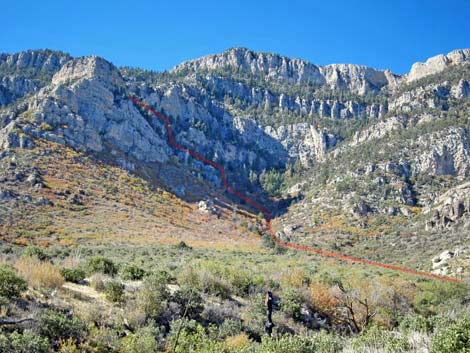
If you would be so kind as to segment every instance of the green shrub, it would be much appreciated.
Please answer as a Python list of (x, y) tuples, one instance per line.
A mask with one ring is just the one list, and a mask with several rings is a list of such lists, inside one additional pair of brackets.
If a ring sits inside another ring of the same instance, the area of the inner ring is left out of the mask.
[(77, 268), (71, 268), (73, 269), (67, 268), (63, 268), (59, 271), (63, 277), (65, 281), (80, 284), (78, 283), (82, 283), (86, 276), (86, 272), (84, 270)]
[(0, 296), (8, 298), (12, 298), (19, 297), (23, 291), (27, 290), (27, 282), (22, 278), (16, 275), (15, 271), (12, 267), (5, 265), (0, 265)]
[[(167, 343), (167, 351), (178, 353), (194, 352), (215, 353), (219, 353), (224, 351), (224, 344), (215, 340), (207, 335), (203, 326), (197, 322), (193, 320), (186, 321), (184, 325), (181, 325), (182, 320), (178, 319), (171, 322), (171, 328)], [(175, 342), (179, 331), (178, 343), (175, 350)]]
[(176, 246), (177, 249), (184, 250), (192, 250), (192, 247), (187, 245), (184, 241), (180, 241)]
[(457, 304), (470, 300), (470, 293), (468, 285), (451, 283), (440, 281), (431, 281), (420, 284), (419, 292), (415, 297), (413, 301), (413, 305), (419, 313), (425, 316), (433, 315), (448, 311), (448, 310), (453, 308)]
[(141, 289), (138, 293), (137, 301), (140, 308), (148, 317), (157, 318), (162, 314), (165, 309), (170, 298), (170, 294), (167, 287), (168, 283), (168, 278), (167, 273), (161, 272), (159, 273), (154, 273), (146, 278)]
[(287, 316), (292, 318), (297, 321), (301, 321), (303, 317), (301, 312), (302, 304), (302, 299), (299, 294), (292, 290), (287, 290), (289, 291), (284, 292), (282, 296), (281, 303), (281, 311), (285, 313)]
[(186, 317), (192, 319), (197, 319), (202, 312), (204, 308), (204, 303), (202, 298), (199, 292), (195, 289), (191, 287), (187, 286), (183, 286), (175, 293), (173, 297), (173, 301), (179, 305), (181, 314), (186, 313)]
[(273, 169), (268, 171), (263, 172), (259, 177), (260, 183), (264, 190), (268, 192), (272, 196), (279, 196), (284, 185), (284, 174), (280, 171)]
[(16, 331), (10, 334), (0, 334), (0, 352), (9, 353), (45, 353), (49, 352), (49, 343), (47, 338), (39, 336), (35, 334), (28, 330), (26, 330), (21, 334)]
[(117, 272), (117, 267), (113, 262), (113, 261), (107, 258), (101, 256), (97, 256), (92, 258), (88, 259), (87, 264), (86, 266), (89, 273), (99, 273), (106, 274), (112, 276), (114, 276)]
[(135, 333), (128, 335), (122, 340), (122, 344), (121, 353), (153, 353), (159, 351), (159, 345), (155, 337), (154, 331), (152, 327), (146, 327), (139, 330)]
[(234, 336), (239, 335), (243, 328), (241, 321), (229, 319), (227, 319), (223, 321), (223, 323), (219, 326), (218, 331), (218, 336), (221, 338), (225, 338), (230, 336)]
[(437, 332), (432, 339), (430, 353), (470, 353), (470, 317), (465, 317)]
[(121, 282), (114, 280), (107, 282), (104, 289), (104, 293), (107, 299), (112, 302), (122, 302), (124, 299), (124, 292), (125, 286)]
[(23, 253), (23, 256), (28, 257), (34, 257), (42, 261), (48, 260), (49, 258), (49, 256), (44, 252), (42, 248), (35, 246), (29, 246), (27, 247), (26, 247)]
[(405, 333), (410, 332), (416, 332), (431, 333), (433, 330), (433, 323), (428, 319), (420, 315), (408, 315), (401, 320), (399, 327), (400, 331)]
[(95, 274), (90, 277), (90, 286), (98, 292), (103, 292), (105, 288), (105, 285), (107, 277), (106, 276), (99, 273)]
[(86, 333), (86, 326), (76, 317), (69, 318), (62, 313), (54, 310), (47, 309), (40, 313), (38, 320), (39, 333), (44, 336), (52, 340), (58, 341), (61, 339), (65, 339), (72, 338), (78, 341)]
[(121, 278), (125, 280), (140, 280), (144, 277), (145, 273), (145, 271), (141, 268), (137, 266), (133, 265), (128, 265), (121, 268), (120, 274)]
[(369, 349), (382, 350), (388, 353), (397, 353), (407, 351), (410, 347), (407, 336), (403, 335), (398, 332), (394, 332), (380, 329), (376, 326), (372, 326), (355, 339), (354, 339), (352, 343), (352, 347), (358, 350), (365, 349)]
[[(80, 352), (95, 353), (111, 353), (120, 352), (121, 344), (122, 343), (121, 339), (122, 331), (116, 328), (89, 326), (89, 332), (86, 338), (80, 345)], [(64, 350), (59, 353), (75, 353), (74, 351), (70, 351)]]
[(337, 353), (342, 351), (343, 347), (343, 342), (340, 335), (330, 334), (323, 331), (317, 335), (312, 337), (317, 352), (326, 353)]
[(316, 353), (317, 351), (313, 340), (309, 339), (305, 337), (285, 335), (278, 338), (263, 337), (260, 348), (259, 352), (264, 353), (283, 353), (287, 352), (292, 353)]
[(274, 240), (271, 236), (270, 234), (266, 233), (261, 237), (262, 243), (263, 246), (269, 249), (274, 249), (276, 246), (276, 244)]

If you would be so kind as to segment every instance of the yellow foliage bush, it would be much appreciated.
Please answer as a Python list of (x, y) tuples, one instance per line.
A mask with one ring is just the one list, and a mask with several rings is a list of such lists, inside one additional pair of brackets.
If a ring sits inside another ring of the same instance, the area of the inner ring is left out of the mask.
[(230, 336), (225, 339), (225, 344), (227, 348), (229, 351), (242, 349), (250, 345), (252, 343), (251, 342), (248, 336), (244, 333), (241, 333), (235, 336)]
[(281, 279), (281, 283), (283, 287), (290, 288), (294, 287), (295, 288), (300, 288), (309, 283), (309, 279), (307, 275), (303, 269), (297, 268), (295, 268), (291, 270), (290, 269), (285, 273), (282, 275)]
[(15, 263), (15, 267), (21, 276), (25, 278), (30, 286), (36, 289), (58, 289), (64, 284), (64, 280), (58, 268), (50, 262), (44, 261), (34, 258), (25, 257), (20, 259)]

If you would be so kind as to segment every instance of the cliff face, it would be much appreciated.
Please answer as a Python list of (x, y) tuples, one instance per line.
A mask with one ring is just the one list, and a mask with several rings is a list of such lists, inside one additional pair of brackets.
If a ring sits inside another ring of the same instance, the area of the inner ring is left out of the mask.
[(455, 50), (451, 52), (446, 55), (442, 54), (430, 58), (424, 63), (419, 62), (414, 64), (411, 69), (410, 73), (406, 77), (406, 81), (411, 82), (422, 78), (430, 75), (438, 73), (452, 66), (459, 65), (470, 61), (470, 49), (463, 49), (461, 50)]
[(248, 73), (257, 76), (261, 76), (271, 81), (283, 82), (291, 84), (310, 84), (320, 87), (325, 86), (331, 89), (343, 89), (359, 94), (365, 94), (371, 91), (376, 91), (393, 82), (394, 76), (387, 72), (363, 66), (346, 64), (336, 64), (324, 66), (318, 66), (299, 59), (293, 59), (275, 54), (254, 52), (244, 48), (233, 48), (221, 54), (211, 55), (177, 65), (172, 71), (176, 73), (184, 72), (216, 71), (221, 69)]
[(0, 107), (9, 104), (22, 97), (28, 94), (35, 93), (50, 80), (51, 76), (62, 67), (63, 64), (72, 59), (69, 55), (63, 53), (46, 50), (33, 51), (29, 51), (13, 54), (0, 54)]

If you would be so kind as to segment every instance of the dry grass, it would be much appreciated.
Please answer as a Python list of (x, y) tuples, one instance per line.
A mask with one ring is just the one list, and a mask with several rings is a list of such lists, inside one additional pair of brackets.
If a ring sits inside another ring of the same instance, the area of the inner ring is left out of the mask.
[(58, 289), (64, 284), (64, 280), (58, 268), (50, 262), (41, 261), (34, 258), (21, 258), (15, 263), (15, 267), (21, 276), (26, 279), (30, 287), (37, 289)]

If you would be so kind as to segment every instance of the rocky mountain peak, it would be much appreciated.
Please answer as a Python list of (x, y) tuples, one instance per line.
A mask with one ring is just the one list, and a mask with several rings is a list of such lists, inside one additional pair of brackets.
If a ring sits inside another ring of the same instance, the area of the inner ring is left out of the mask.
[(91, 56), (87, 57), (82, 57), (74, 59), (66, 63), (52, 78), (52, 83), (56, 85), (89, 79), (99, 80), (105, 87), (110, 89), (117, 86), (119, 87), (124, 85), (123, 79), (117, 68), (113, 64), (98, 56)]
[(357, 94), (365, 94), (371, 91), (376, 92), (396, 79), (393, 75), (388, 74), (384, 71), (360, 65), (346, 64), (335, 64), (324, 66), (318, 66), (307, 61), (295, 58), (291, 58), (277, 54), (252, 51), (245, 48), (233, 48), (219, 54), (211, 55), (185, 62), (175, 67), (172, 71), (177, 72), (217, 71), (226, 70), (262, 77), (267, 80), (291, 84), (310, 84), (335, 90), (349, 90)]
[(452, 66), (468, 62), (470, 62), (470, 49), (459, 49), (450, 52), (447, 55), (443, 54), (435, 56), (430, 58), (425, 62), (418, 62), (412, 65), (411, 71), (407, 76), (406, 81), (411, 82), (417, 80), (426, 76), (434, 74), (440, 72), (449, 67)]
[(17, 71), (21, 72), (27, 69), (31, 68), (43, 71), (54, 72), (58, 70), (63, 64), (72, 59), (71, 55), (51, 50), (29, 50), (12, 54), (0, 54), (0, 69), (7, 70), (11, 73)]

